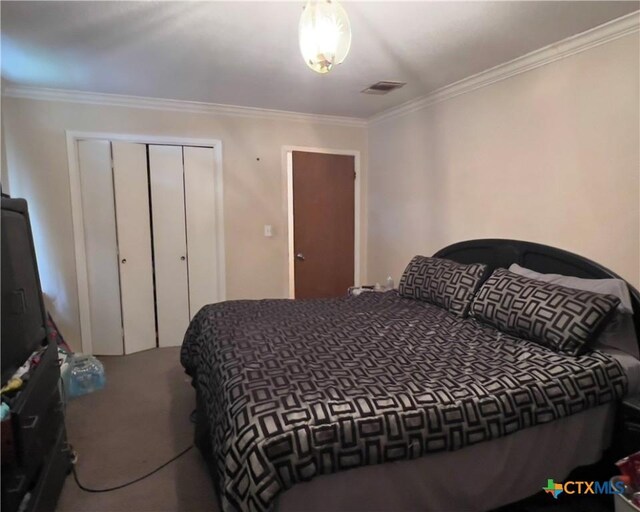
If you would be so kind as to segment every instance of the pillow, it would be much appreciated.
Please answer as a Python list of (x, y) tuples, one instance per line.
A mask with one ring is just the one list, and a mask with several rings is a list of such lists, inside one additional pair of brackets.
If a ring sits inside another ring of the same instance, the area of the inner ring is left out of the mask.
[(401, 296), (428, 302), (444, 308), (456, 316), (465, 317), (470, 306), (473, 295), (479, 286), (486, 271), (486, 265), (477, 263), (471, 264), (461, 264), (446, 259), (415, 256), (406, 268), (400, 281), (398, 291)]
[(530, 340), (546, 346), (556, 351), (572, 355), (580, 355), (600, 329), (614, 312), (621, 300), (617, 297), (578, 290), (554, 284), (546, 283), (515, 274), (505, 269), (497, 269), (481, 287), (471, 306), (471, 314), (480, 321), (487, 323), (506, 333)]
[(545, 274), (537, 272), (514, 263), (509, 267), (509, 271), (529, 278), (580, 290), (590, 291), (596, 293), (613, 295), (620, 299), (620, 303), (617, 311), (633, 314), (632, 305), (627, 284), (624, 280), (611, 278), (609, 279), (588, 279), (558, 274)]
[(615, 313), (598, 336), (594, 343), (592, 348), (599, 348), (608, 347), (620, 350), (631, 355), (636, 358), (640, 358), (640, 353), (636, 330), (634, 325), (632, 304), (627, 283), (621, 279), (610, 278), (604, 279), (586, 279), (558, 274), (543, 274), (520, 266), (514, 263), (508, 268), (511, 272), (541, 281), (560, 285), (575, 289), (608, 294), (618, 297), (620, 301)]

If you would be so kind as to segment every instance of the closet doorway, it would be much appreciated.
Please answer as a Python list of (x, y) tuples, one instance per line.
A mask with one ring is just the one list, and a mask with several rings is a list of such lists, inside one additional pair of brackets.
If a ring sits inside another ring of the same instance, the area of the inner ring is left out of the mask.
[(220, 141), (77, 133), (67, 132), (83, 352), (101, 355), (123, 355), (151, 348), (180, 345), (190, 320), (204, 305), (224, 300), (224, 249), (222, 207), (222, 175)]

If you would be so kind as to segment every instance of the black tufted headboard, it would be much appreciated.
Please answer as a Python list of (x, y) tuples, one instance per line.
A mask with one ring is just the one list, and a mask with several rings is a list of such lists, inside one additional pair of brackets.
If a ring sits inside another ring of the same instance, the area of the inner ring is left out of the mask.
[[(502, 239), (480, 239), (460, 242), (439, 250), (434, 256), (448, 259), (461, 263), (486, 263), (492, 272), (495, 268), (508, 268), (513, 262), (522, 266), (541, 273), (553, 273), (593, 279), (608, 278), (622, 278), (610, 270), (584, 257), (559, 249), (531, 242)], [(628, 283), (634, 314), (634, 320), (638, 342), (640, 347), (640, 292)]]

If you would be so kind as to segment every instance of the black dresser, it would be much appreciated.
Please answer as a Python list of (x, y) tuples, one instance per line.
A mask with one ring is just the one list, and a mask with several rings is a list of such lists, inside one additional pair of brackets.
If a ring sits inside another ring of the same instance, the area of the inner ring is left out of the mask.
[(12, 412), (10, 418), (2, 424), (3, 435), (2, 458), (2, 512), (14, 512), (20, 508), (25, 511), (53, 511), (65, 479), (71, 467), (71, 462), (64, 424), (64, 412), (58, 386), (60, 375), (57, 360), (57, 348), (52, 344), (45, 349), (38, 366), (33, 371), (23, 389), (11, 403)]
[(26, 200), (1, 198), (2, 209), (1, 236), (2, 273), (1, 277), (2, 299), (1, 321), (2, 333), (1, 346), (2, 386), (6, 384), (17, 369), (25, 363), (31, 354), (39, 351), (37, 359), (23, 378), (23, 385), (18, 389), (2, 395), (2, 400), (10, 407), (10, 416), (1, 423), (1, 507), (3, 512), (53, 511), (65, 479), (71, 468), (71, 461), (64, 423), (64, 407), (60, 394), (60, 375), (56, 342), (48, 343), (46, 318)]
[(620, 410), (621, 426), (619, 433), (620, 438), (619, 441), (621, 454), (629, 455), (640, 450), (640, 394), (626, 397), (622, 402)]

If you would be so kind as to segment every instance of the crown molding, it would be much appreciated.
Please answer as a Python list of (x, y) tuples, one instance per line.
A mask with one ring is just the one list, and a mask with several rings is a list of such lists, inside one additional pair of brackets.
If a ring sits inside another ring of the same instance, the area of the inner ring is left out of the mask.
[(391, 108), (368, 118), (368, 124), (370, 125), (406, 115), (426, 108), (433, 105), (511, 77), (537, 68), (636, 32), (640, 31), (640, 10), (629, 14), (529, 53), (446, 86), (426, 95)]
[(367, 123), (366, 119), (351, 117), (302, 113), (278, 110), (200, 102), (113, 94), (35, 87), (3, 84), (2, 96), (7, 97), (97, 105), (183, 112), (190, 113), (290, 121), (318, 123), (353, 127), (366, 127)]

